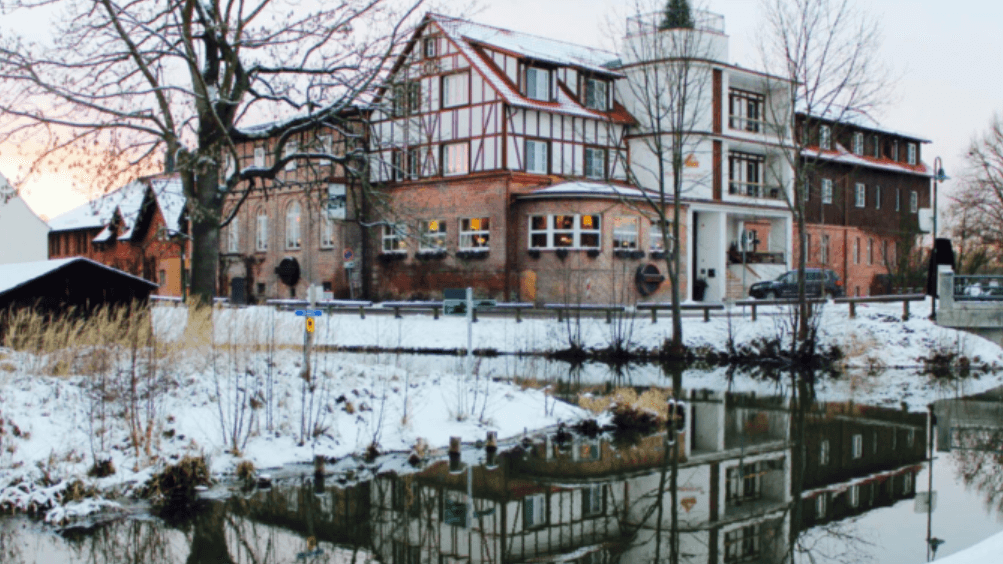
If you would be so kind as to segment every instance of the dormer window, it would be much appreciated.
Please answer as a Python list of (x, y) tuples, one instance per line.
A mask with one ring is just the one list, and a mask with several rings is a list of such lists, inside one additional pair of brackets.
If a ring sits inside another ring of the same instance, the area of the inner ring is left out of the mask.
[(858, 132), (853, 134), (853, 144), (852, 148), (854, 154), (859, 155), (864, 155), (864, 137), (863, 133)]
[(821, 125), (819, 132), (819, 147), (823, 150), (831, 150), (831, 128), (827, 125)]
[(909, 165), (917, 165), (917, 149), (916, 144), (910, 142), (907, 146), (907, 161)]
[(433, 58), (437, 56), (437, 45), (435, 37), (428, 37), (423, 40), (423, 52), (424, 58), (428, 59)]
[(872, 139), (873, 143), (873, 156), (876, 158), (880, 158), (880, 144), (878, 135), (873, 135)]
[(525, 84), (525, 95), (529, 98), (536, 100), (547, 101), (551, 101), (550, 90), (550, 72), (546, 69), (527, 67), (525, 75), (526, 79)]
[(597, 79), (589, 78), (585, 80), (585, 106), (590, 109), (601, 111), (606, 111), (608, 107), (608, 82)]

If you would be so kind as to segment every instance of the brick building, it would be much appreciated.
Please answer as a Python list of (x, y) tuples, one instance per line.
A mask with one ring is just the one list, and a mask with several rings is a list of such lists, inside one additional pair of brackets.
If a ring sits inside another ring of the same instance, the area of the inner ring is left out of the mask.
[(804, 159), (811, 159), (812, 165), (808, 167), (811, 185), (806, 206), (807, 239), (809, 246), (807, 266), (834, 269), (846, 285), (847, 295), (868, 295), (890, 291), (890, 287), (881, 280), (897, 269), (904, 254), (912, 250), (911, 240), (920, 233), (919, 218), (921, 211), (931, 207), (931, 168), (921, 160), (922, 145), (930, 142), (916, 136), (886, 130), (876, 126), (863, 126), (813, 119), (808, 134), (812, 137)]
[(179, 179), (168, 174), (138, 179), (114, 191), (49, 220), (48, 255), (50, 259), (81, 256), (157, 283), (159, 287), (155, 294), (181, 296), (181, 262), (183, 238), (174, 234), (180, 233), (185, 201)]

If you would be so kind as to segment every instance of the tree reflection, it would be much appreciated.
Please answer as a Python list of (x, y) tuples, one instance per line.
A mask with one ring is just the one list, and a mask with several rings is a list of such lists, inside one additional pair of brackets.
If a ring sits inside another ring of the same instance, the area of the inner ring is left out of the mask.
[(967, 488), (982, 494), (987, 510), (1003, 513), (1003, 430), (983, 428), (975, 432), (951, 438), (956, 464), (956, 472)]

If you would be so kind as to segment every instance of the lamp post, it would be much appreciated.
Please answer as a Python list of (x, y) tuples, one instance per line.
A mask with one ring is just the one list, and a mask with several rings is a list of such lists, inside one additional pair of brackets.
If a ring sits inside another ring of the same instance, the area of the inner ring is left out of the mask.
[(934, 269), (934, 285), (932, 295), (932, 301), (930, 319), (936, 321), (936, 304), (939, 279), (939, 269), (936, 261), (937, 221), (937, 192), (938, 182), (942, 182), (950, 179), (945, 173), (942, 164), (942, 160), (938, 155), (934, 162), (933, 191), (933, 208), (932, 219), (933, 239), (931, 251), (931, 259)]

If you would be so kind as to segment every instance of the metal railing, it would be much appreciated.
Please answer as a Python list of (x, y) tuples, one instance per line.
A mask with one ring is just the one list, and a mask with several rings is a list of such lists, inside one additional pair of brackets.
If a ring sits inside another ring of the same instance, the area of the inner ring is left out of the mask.
[(774, 185), (767, 185), (763, 183), (747, 182), (743, 182), (731, 180), (729, 183), (729, 194), (734, 195), (762, 198), (777, 199), (783, 199), (781, 187)]
[[(658, 32), (665, 16), (665, 11), (658, 11), (627, 17), (627, 37), (631, 37)], [(723, 34), (725, 33), (725, 20), (723, 15), (701, 10), (691, 10), (695, 30), (706, 31)]]
[(1003, 276), (983, 275), (957, 275), (953, 276), (953, 300), (958, 301), (1003, 301)]
[(743, 131), (751, 133), (769, 133), (774, 135), (786, 132), (787, 126), (784, 124), (778, 124), (759, 119), (755, 119), (734, 115), (729, 115), (729, 128), (738, 131)]

